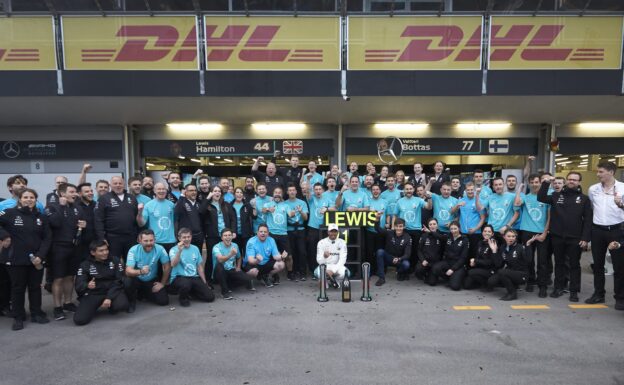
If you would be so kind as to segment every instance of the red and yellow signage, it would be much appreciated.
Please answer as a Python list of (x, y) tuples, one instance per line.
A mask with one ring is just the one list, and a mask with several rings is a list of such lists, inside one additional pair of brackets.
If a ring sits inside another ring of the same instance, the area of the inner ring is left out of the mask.
[(195, 16), (161, 16), (154, 17), (144, 16), (129, 17), (108, 16), (106, 17), (63, 17), (62, 22), (65, 68), (69, 70), (198, 70), (198, 54), (196, 20)]
[(205, 20), (205, 27), (207, 70), (340, 70), (340, 19), (336, 17), (271, 17), (255, 16), (251, 17), (207, 16)]
[(56, 70), (56, 60), (54, 30), (54, 26), (52, 17), (2, 17), (0, 20), (0, 70)]
[(481, 64), (482, 16), (412, 17), (348, 17), (348, 70), (480, 70)]
[(489, 68), (502, 70), (525, 69), (621, 69), (622, 35), (623, 17), (586, 16), (582, 17), (574, 16), (570, 17), (554, 16), (520, 17), (494, 16), (491, 20), (491, 31)]

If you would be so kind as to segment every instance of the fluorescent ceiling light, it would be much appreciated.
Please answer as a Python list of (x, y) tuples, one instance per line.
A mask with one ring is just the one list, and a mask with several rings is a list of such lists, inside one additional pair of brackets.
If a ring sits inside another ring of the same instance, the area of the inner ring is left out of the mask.
[(571, 161), (567, 161), (563, 162), (557, 163), (557, 165), (566, 165), (574, 162)]
[(219, 156), (215, 156), (216, 159), (221, 159), (221, 157)]
[(586, 167), (589, 165), (587, 164), (579, 164), (579, 167)]
[(210, 162), (207, 164), (210, 166), (214, 166), (214, 163)]
[(171, 131), (180, 132), (200, 132), (215, 131), (219, 131), (223, 129), (223, 125), (218, 123), (171, 123), (166, 125)]
[(429, 123), (375, 123), (373, 127), (376, 130), (385, 130), (404, 131), (423, 130), (429, 127)]
[(286, 157), (285, 161), (289, 163), (290, 163), (290, 159), (287, 159)]
[(556, 160), (557, 162), (562, 161), (568, 160), (570, 158), (566, 157), (564, 158), (559, 158)]
[(270, 131), (275, 132), (284, 131), (282, 132), (302, 131), (307, 128), (306, 124), (302, 123), (294, 122), (274, 123), (264, 122), (260, 122), (258, 123), (253, 123), (252, 128), (257, 131), (261, 131), (265, 132)]
[(470, 130), (505, 130), (511, 128), (511, 123), (505, 122), (480, 123), (473, 122), (466, 122), (462, 123), (458, 123), (455, 127), (459, 129)]
[(612, 158), (607, 160), (610, 162), (614, 162), (617, 160), (614, 158)]
[(199, 159), (191, 158), (190, 161), (197, 163), (201, 163), (201, 160)]
[(555, 154), (555, 157), (559, 157), (563, 155), (560, 154)]
[(577, 126), (582, 129), (593, 130), (624, 130), (624, 123), (616, 122), (588, 122), (584, 123), (581, 123)]
[(588, 155), (580, 155), (580, 158), (587, 158), (590, 156)]
[(229, 162), (229, 163), (233, 162), (232, 159), (225, 158), (223, 159), (225, 162)]
[(614, 157), (619, 158), (624, 157), (624, 154), (620, 154), (622, 155), (617, 155)]
[(179, 155), (178, 158), (181, 159), (186, 159), (183, 155)]
[(153, 163), (146, 162), (146, 166), (151, 167), (155, 166), (154, 165)]
[(263, 161), (259, 163), (263, 166), (266, 166), (266, 163)]

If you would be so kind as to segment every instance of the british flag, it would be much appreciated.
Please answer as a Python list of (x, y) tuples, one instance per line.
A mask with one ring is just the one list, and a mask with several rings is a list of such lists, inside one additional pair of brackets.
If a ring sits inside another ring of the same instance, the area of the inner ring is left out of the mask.
[(283, 141), (283, 149), (282, 153), (285, 154), (302, 154), (303, 152), (303, 141), (301, 140), (286, 140), (288, 141)]

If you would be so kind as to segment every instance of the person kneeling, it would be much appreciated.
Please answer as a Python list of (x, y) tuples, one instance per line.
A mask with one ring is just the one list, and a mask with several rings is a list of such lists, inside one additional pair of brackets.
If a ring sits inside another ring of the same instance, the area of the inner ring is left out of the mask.
[(81, 264), (76, 276), (75, 289), (79, 296), (79, 304), (74, 315), (74, 324), (79, 325), (86, 325), (92, 320), (99, 308), (108, 309), (111, 314), (129, 309), (129, 302), (124, 290), (123, 281), (123, 265), (117, 257), (109, 257), (109, 248), (104, 240), (90, 242), (90, 258)]
[(466, 272), (465, 266), (467, 259), (469, 247), (469, 243), (468, 238), (460, 233), (460, 227), (458, 222), (454, 221), (449, 226), (450, 234), (447, 239), (444, 251), (444, 257), (442, 261), (435, 263), (432, 268), (432, 277), (439, 277), (448, 278), (450, 288), (455, 291), (461, 290)]
[(214, 301), (215, 297), (206, 280), (204, 269), (204, 263), (200, 251), (196, 246), (191, 244), (192, 238), (192, 233), (190, 229), (186, 228), (181, 228), (178, 232), (178, 237), (179, 243), (170, 250), (169, 256), (172, 269), (170, 283), (173, 288), (178, 291), (180, 305), (184, 307), (190, 306), (190, 297), (205, 302), (210, 302)]
[[(529, 247), (525, 247), (521, 243), (517, 243), (517, 233), (511, 229), (507, 229), (504, 234), (504, 239), (505, 243), (500, 249), (494, 242), (490, 246), (493, 252), (494, 264), (498, 271), (488, 279), (488, 286), (490, 289), (501, 285), (506, 288), (507, 294), (499, 299), (505, 301), (509, 301), (517, 299), (517, 286), (526, 284), (529, 271), (529, 263), (532, 259), (532, 251)], [(535, 240), (537, 236), (533, 236), (526, 244), (528, 246)]]
[[(130, 306), (128, 312), (132, 313), (135, 309), (137, 299), (146, 299), (161, 306), (165, 306), (169, 303), (169, 299), (167, 291), (165, 287), (169, 279), (171, 268), (169, 257), (163, 246), (155, 244), (155, 236), (153, 230), (148, 229), (141, 231), (138, 237), (139, 244), (132, 247), (129, 251), (126, 260), (125, 278), (126, 293), (130, 302)], [(159, 260), (162, 266), (163, 273), (160, 281), (157, 280), (158, 265)]]
[(237, 244), (232, 242), (233, 235), (232, 230), (228, 228), (224, 228), (221, 232), (221, 237), (222, 241), (215, 245), (212, 250), (213, 265), (214, 267), (213, 276), (221, 286), (221, 291), (224, 299), (228, 300), (233, 299), (230, 288), (234, 284), (245, 284), (248, 290), (254, 291), (253, 278), (241, 271), (241, 255)]
[(288, 256), (285, 250), (281, 255), (278, 249), (275, 240), (270, 236), (267, 224), (261, 224), (258, 228), (257, 235), (249, 239), (246, 246), (246, 256), (243, 265), (243, 270), (249, 275), (263, 281), (266, 287), (273, 287), (274, 283), (271, 277), (285, 269), (285, 264), (284, 259)]
[(385, 235), (385, 249), (380, 249), (376, 251), (377, 265), (377, 274), (379, 278), (375, 284), (377, 286), (382, 286), (385, 282), (385, 266), (393, 266), (397, 268), (397, 280), (402, 281), (409, 277), (410, 259), (412, 248), (412, 237), (404, 231), (405, 222), (400, 218), (396, 218), (394, 224), (394, 230), (382, 229), (379, 225), (379, 220), (376, 224), (377, 233)]
[[(339, 288), (338, 280), (344, 279), (345, 275), (350, 276), (350, 272), (345, 266), (347, 255), (347, 247), (346, 242), (342, 239), (338, 238), (339, 230), (337, 224), (329, 224), (328, 229), (328, 236), (317, 243), (317, 263), (320, 265), (326, 265), (326, 275), (329, 283), (335, 288)], [(314, 276), (318, 279), (320, 278), (320, 267), (317, 267), (314, 272)]]

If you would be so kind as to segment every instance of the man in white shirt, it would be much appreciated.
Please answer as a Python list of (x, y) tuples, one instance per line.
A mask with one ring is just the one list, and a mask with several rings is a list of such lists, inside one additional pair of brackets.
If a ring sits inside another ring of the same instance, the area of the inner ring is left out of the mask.
[[(624, 205), (621, 198), (624, 193), (624, 183), (617, 181), (614, 176), (617, 169), (616, 163), (604, 161), (598, 164), (597, 169), (598, 183), (591, 186), (588, 193), (593, 209), (593, 220), (591, 240), (592, 246), (594, 285), (594, 294), (584, 302), (590, 304), (605, 303), (605, 254), (610, 243), (621, 240), (624, 223)], [(614, 269), (614, 290), (616, 302), (615, 309), (624, 311), (624, 248), (610, 250)]]
[[(339, 287), (337, 280), (343, 279), (346, 273), (350, 277), (350, 273), (345, 266), (347, 255), (347, 247), (346, 242), (342, 239), (338, 238), (339, 232), (339, 227), (335, 224), (329, 224), (328, 229), (328, 237), (325, 238), (319, 241), (317, 247), (317, 262), (319, 265), (326, 264), (326, 273), (329, 283), (335, 288)], [(320, 275), (320, 269), (318, 266), (313, 273), (318, 279)]]

